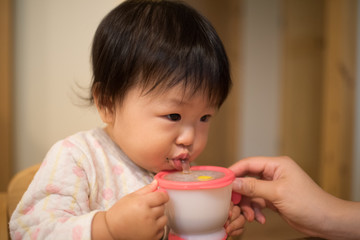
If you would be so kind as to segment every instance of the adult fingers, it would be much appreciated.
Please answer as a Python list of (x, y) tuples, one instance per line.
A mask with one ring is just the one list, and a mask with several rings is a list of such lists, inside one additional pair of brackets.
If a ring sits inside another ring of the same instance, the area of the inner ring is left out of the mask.
[(260, 176), (266, 171), (272, 170), (281, 165), (281, 162), (284, 161), (284, 157), (264, 157), (261, 156), (257, 157), (251, 157), (240, 160), (228, 168), (234, 172), (236, 176), (243, 176), (247, 175), (254, 176)]
[(263, 208), (260, 205), (255, 202), (251, 205), (253, 205), (254, 213), (255, 213), (255, 217), (256, 221), (262, 224), (265, 224), (266, 220), (266, 218), (264, 214), (263, 214), (261, 210)]
[(275, 185), (276, 183), (272, 181), (260, 180), (255, 178), (247, 177), (245, 178), (236, 178), (233, 183), (233, 191), (237, 192), (243, 195), (253, 198), (255, 197), (262, 198), (271, 202), (275, 201), (274, 197), (275, 197), (274, 193)]

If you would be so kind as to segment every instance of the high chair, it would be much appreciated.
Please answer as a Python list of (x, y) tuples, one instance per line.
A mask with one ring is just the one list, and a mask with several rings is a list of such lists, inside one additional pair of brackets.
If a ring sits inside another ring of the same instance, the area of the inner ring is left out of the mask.
[(14, 176), (11, 180), (8, 186), (7, 192), (0, 192), (0, 240), (10, 239), (8, 225), (11, 216), (22, 196), (28, 187), (34, 176), (41, 164), (37, 164), (21, 171)]

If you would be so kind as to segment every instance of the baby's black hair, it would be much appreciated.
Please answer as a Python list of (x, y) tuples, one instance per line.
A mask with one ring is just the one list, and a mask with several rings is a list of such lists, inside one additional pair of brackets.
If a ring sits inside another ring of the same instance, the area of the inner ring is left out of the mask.
[(231, 87), (231, 80), (228, 59), (222, 43), (219, 37), (209, 21), (188, 5), (178, 1), (163, 1), (129, 0), (124, 2), (111, 11), (101, 22), (95, 34), (92, 49), (92, 57), (93, 77), (91, 102), (94, 101), (93, 94), (97, 95), (99, 107), (108, 107), (117, 102), (122, 102), (127, 92), (131, 87), (138, 86), (149, 92), (155, 89), (165, 90), (182, 83), (186, 91), (190, 90), (192, 95), (202, 91), (209, 99), (209, 103), (219, 108), (226, 98)]

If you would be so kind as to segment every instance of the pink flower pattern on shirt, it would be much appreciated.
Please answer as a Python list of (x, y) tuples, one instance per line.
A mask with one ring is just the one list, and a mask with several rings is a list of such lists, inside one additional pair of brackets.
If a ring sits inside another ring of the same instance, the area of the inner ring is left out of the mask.
[(72, 239), (75, 240), (81, 240), (82, 238), (83, 229), (82, 226), (78, 226), (80, 225), (76, 226), (72, 229)]

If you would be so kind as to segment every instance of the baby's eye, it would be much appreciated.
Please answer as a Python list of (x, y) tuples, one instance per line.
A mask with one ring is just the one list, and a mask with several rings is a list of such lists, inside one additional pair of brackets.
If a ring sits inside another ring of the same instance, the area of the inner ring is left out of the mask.
[(208, 122), (211, 117), (211, 115), (205, 115), (201, 117), (200, 120), (202, 122)]
[(181, 115), (179, 114), (171, 114), (167, 115), (167, 118), (172, 121), (180, 121), (181, 119)]

